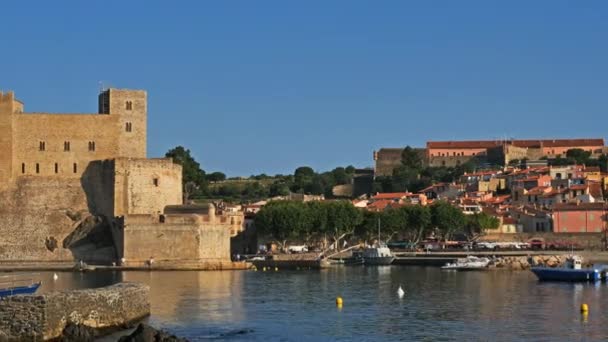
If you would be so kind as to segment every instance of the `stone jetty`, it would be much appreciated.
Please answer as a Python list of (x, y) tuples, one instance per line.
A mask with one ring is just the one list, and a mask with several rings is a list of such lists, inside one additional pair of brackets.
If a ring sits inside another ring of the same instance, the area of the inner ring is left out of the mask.
[(531, 266), (539, 265), (551, 267), (559, 266), (563, 264), (568, 256), (566, 255), (537, 255), (533, 256), (504, 256), (496, 258), (491, 262), (490, 266), (498, 269), (519, 270), (526, 270), (531, 268)]
[(54, 292), (38, 295), (20, 295), (7, 297), (0, 300), (0, 341), (36, 341), (60, 339), (66, 327), (75, 326), (92, 328), (96, 332), (109, 332), (122, 329), (135, 323), (150, 315), (149, 286), (138, 283), (120, 283), (115, 285), (100, 288)]

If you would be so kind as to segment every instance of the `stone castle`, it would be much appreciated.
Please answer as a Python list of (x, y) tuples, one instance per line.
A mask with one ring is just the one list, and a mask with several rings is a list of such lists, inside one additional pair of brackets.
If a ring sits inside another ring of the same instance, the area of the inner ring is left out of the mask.
[(0, 93), (0, 261), (65, 261), (82, 260), (96, 262), (112, 262), (123, 259), (127, 264), (139, 264), (151, 258), (161, 261), (229, 261), (230, 227), (243, 223), (216, 214), (214, 208), (208, 208), (206, 214), (165, 213), (165, 207), (182, 205), (182, 167), (168, 159), (147, 159), (146, 153), (147, 93), (139, 90), (108, 89), (100, 93), (98, 113), (79, 114), (24, 113), (24, 103), (17, 100), (12, 92)]

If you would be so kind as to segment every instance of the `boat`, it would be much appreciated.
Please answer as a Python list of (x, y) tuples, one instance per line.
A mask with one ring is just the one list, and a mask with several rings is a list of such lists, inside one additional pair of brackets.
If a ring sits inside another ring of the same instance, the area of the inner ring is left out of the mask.
[(380, 219), (378, 219), (378, 238), (376, 243), (371, 246), (367, 246), (361, 251), (355, 255), (353, 252), (353, 257), (356, 257), (362, 259), (365, 265), (391, 265), (395, 258), (386, 243), (381, 240), (380, 236)]
[(353, 257), (362, 260), (362, 263), (366, 265), (391, 265), (395, 258), (390, 250), (387, 245), (379, 241), (376, 245), (367, 247), (357, 253), (355, 252), (353, 253)]
[(578, 256), (573, 255), (567, 258), (563, 266), (559, 267), (535, 266), (531, 267), (531, 271), (535, 274), (540, 281), (567, 281), (574, 282), (597, 281), (602, 280), (602, 274), (605, 274), (605, 269), (597, 267), (585, 268), (582, 267), (582, 259)]
[(19, 275), (14, 275), (10, 276), (6, 276), (0, 277), (0, 298), (21, 294), (33, 294), (37, 291), (41, 284), (41, 281), (34, 282), (33, 278), (29, 277), (25, 278)]
[(484, 270), (488, 269), (488, 266), (491, 260), (489, 258), (483, 257), (481, 258), (473, 256), (468, 256), (465, 258), (461, 258), (452, 263), (448, 263), (440, 268), (446, 270), (468, 271), (473, 270)]

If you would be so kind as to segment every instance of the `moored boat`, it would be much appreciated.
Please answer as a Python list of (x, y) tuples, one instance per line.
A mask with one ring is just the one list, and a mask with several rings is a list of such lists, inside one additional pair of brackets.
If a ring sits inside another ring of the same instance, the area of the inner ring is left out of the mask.
[(457, 259), (456, 262), (451, 263), (447, 263), (447, 264), (441, 267), (441, 269), (446, 270), (468, 271), (473, 270), (487, 270), (491, 259), (483, 257), (481, 258), (473, 256), (468, 256), (465, 258)]
[(360, 255), (365, 265), (391, 265), (395, 258), (389, 248), (383, 243), (379, 242), (376, 246), (373, 246), (364, 248)]
[(35, 282), (32, 277), (20, 275), (13, 275), (7, 276), (0, 277), (0, 298), (21, 294), (32, 294), (36, 292), (41, 285), (40, 281)]
[(571, 256), (566, 259), (565, 265), (558, 267), (534, 266), (530, 269), (537, 277), (541, 281), (566, 281), (575, 282), (594, 281), (598, 281), (602, 279), (602, 274), (604, 271), (598, 268), (593, 267), (589, 268), (582, 268), (582, 261), (580, 257), (576, 256)]

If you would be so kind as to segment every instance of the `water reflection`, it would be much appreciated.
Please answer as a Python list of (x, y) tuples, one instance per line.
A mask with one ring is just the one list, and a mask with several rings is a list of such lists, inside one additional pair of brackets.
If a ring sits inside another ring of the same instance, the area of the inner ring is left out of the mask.
[[(40, 273), (43, 280), (42, 292), (70, 288), (105, 286), (119, 281), (139, 281), (151, 285), (152, 323), (194, 340), (214, 339), (236, 341), (297, 340), (313, 341), (326, 340), (369, 340), (378, 341), (411, 340), (542, 340), (550, 341), (603, 340), (608, 336), (608, 312), (602, 309), (608, 305), (605, 283), (590, 284), (539, 283), (530, 272), (445, 272), (435, 268), (413, 267), (368, 267), (352, 266), (319, 271), (237, 272), (124, 272), (58, 273), (58, 279), (53, 282), (52, 273)], [(589, 303), (589, 314), (585, 316), (580, 313), (581, 303)], [(335, 304), (336, 295), (344, 298), (343, 308), (337, 308)], [(400, 285), (406, 294), (401, 300), (396, 293)]]

